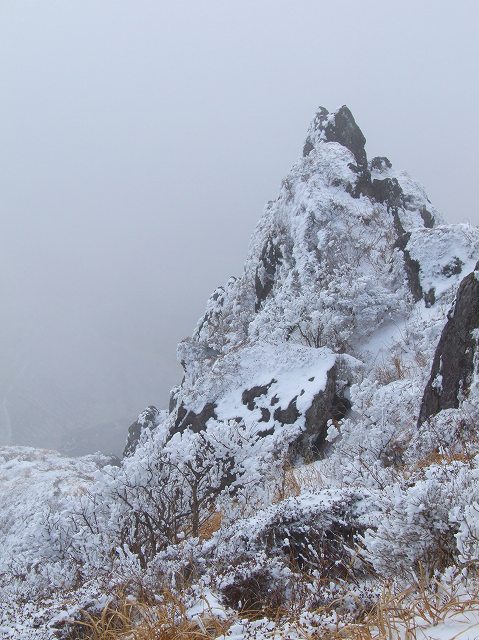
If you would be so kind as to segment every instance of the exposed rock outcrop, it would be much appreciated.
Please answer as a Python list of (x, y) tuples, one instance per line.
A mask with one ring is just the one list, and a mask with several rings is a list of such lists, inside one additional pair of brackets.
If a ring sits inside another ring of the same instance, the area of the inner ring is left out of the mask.
[(256, 270), (255, 281), (256, 300), (255, 309), (258, 312), (262, 304), (272, 290), (275, 276), (277, 268), (283, 257), (280, 247), (269, 238), (264, 247), (261, 255), (260, 262)]
[(198, 433), (206, 428), (206, 424), (210, 418), (216, 418), (217, 416), (215, 412), (216, 404), (212, 402), (207, 402), (201, 410), (201, 411), (197, 413), (192, 410), (187, 410), (183, 404), (178, 408), (177, 416), (174, 428), (170, 432), (172, 436), (176, 433), (180, 433), (186, 429), (190, 429), (194, 433)]
[(310, 128), (303, 150), (303, 155), (307, 156), (319, 141), (333, 142), (337, 142), (351, 151), (355, 157), (358, 167), (362, 169), (367, 169), (367, 160), (365, 148), (366, 139), (361, 130), (356, 123), (354, 118), (351, 112), (347, 106), (343, 105), (334, 113), (330, 113), (323, 107), (319, 108)]
[[(214, 291), (193, 335), (178, 346), (178, 356), (186, 376), (172, 397), (168, 428), (169, 438), (187, 431), (197, 434), (230, 422), (237, 423), (264, 439), (271, 437), (275, 447), (285, 444), (301, 457), (311, 458), (322, 454), (329, 420), (342, 421), (352, 406), (342, 393), (346, 385), (337, 382), (336, 355), (361, 356), (356, 350), (383, 323), (399, 321), (409, 313), (413, 301), (431, 306), (458, 283), (458, 270), (470, 268), (476, 238), (467, 236), (462, 229), (436, 226), (440, 219), (421, 186), (404, 173), (395, 169), (387, 157), (379, 156), (368, 162), (365, 148), (366, 138), (345, 105), (333, 113), (320, 106), (308, 130), (302, 156), (283, 181), (278, 197), (268, 203), (251, 242), (243, 274)], [(329, 355), (322, 363), (320, 350), (327, 347)]]
[(150, 404), (144, 411), (140, 413), (137, 419), (130, 426), (128, 432), (127, 441), (123, 453), (124, 456), (129, 456), (133, 454), (140, 441), (141, 435), (147, 430), (151, 432), (158, 424), (158, 420), (160, 413), (156, 407)]
[(460, 407), (461, 398), (468, 395), (472, 379), (476, 371), (475, 357), (477, 352), (479, 323), (479, 282), (477, 278), (479, 263), (477, 263), (475, 272), (471, 273), (463, 279), (459, 288), (454, 306), (450, 313), (435, 353), (430, 378), (425, 390), (420, 411), (419, 424), (444, 409)]
[[(419, 261), (411, 257), (410, 253), (407, 249), (407, 245), (411, 235), (410, 233), (402, 233), (396, 242), (394, 246), (402, 251), (404, 259), (404, 267), (409, 288), (415, 301), (419, 301), (423, 296), (423, 292), (419, 276), (420, 270), (420, 266)], [(396, 222), (396, 229), (400, 223)], [(396, 216), (395, 220), (399, 220)]]

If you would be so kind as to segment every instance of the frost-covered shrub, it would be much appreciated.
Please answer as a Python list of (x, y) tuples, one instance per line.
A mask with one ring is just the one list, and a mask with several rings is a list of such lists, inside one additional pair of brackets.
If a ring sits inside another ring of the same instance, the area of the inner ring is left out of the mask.
[(225, 604), (234, 609), (253, 615), (268, 611), (274, 614), (286, 601), (288, 588), (292, 573), (280, 562), (276, 559), (267, 557), (265, 553), (260, 553), (255, 560), (245, 562), (236, 566), (222, 576), (219, 586)]
[(420, 389), (417, 378), (397, 380), (383, 387), (375, 378), (365, 377), (361, 382), (350, 386), (350, 400), (353, 408), (351, 414), (336, 425), (331, 426), (328, 437), (332, 444), (329, 458), (317, 464), (318, 468), (325, 475), (348, 485), (360, 485), (382, 489), (395, 480), (399, 469), (403, 463), (402, 457), (410, 438), (410, 434), (415, 425), (414, 417), (418, 410)]
[(264, 458), (271, 458), (270, 450), (252, 457), (251, 453), (259, 438), (256, 432), (238, 423), (218, 423), (211, 421), (205, 430), (195, 433), (188, 429), (166, 440), (166, 432), (152, 434), (147, 441), (141, 444), (132, 456), (125, 459), (123, 466), (102, 477), (86, 494), (73, 497), (64, 512), (56, 515), (49, 525), (52, 545), (58, 557), (68, 557), (82, 567), (82, 571), (108, 567), (114, 562), (135, 572), (137, 563), (142, 571), (161, 552), (171, 545), (181, 543), (187, 536), (198, 537), (201, 527), (222, 500), (225, 507), (227, 503), (247, 501), (251, 490), (258, 499), (265, 469), (274, 470), (275, 464), (266, 465)]
[(479, 485), (478, 490), (471, 503), (463, 506), (454, 508), (451, 513), (451, 518), (452, 522), (457, 522), (458, 526), (458, 531), (456, 535), (457, 545), (459, 553), (459, 562), (466, 564), (477, 564), (479, 558)]
[[(422, 472), (422, 478), (402, 484), (396, 483), (386, 488), (382, 493), (376, 517), (376, 526), (365, 533), (363, 540), (366, 551), (366, 557), (380, 574), (387, 576), (406, 575), (417, 569), (420, 563), (424, 570), (430, 573), (437, 568), (441, 569), (457, 560), (458, 555), (457, 536), (460, 530), (465, 534), (471, 501), (479, 492), (478, 470), (472, 470), (470, 465), (459, 461), (452, 461), (441, 465), (433, 464)], [(464, 549), (465, 536), (459, 536), (460, 545), (459, 550)]]
[(356, 540), (366, 527), (365, 513), (370, 496), (368, 492), (336, 489), (319, 491), (316, 495), (303, 493), (300, 497), (292, 497), (259, 512), (254, 516), (237, 522), (221, 532), (221, 537), (210, 541), (211, 554), (219, 570), (225, 570), (224, 558), (228, 565), (242, 563), (254, 559), (258, 553), (266, 552), (269, 558), (276, 558), (292, 571), (332, 577), (343, 577), (361, 570), (360, 563), (356, 561)]
[(470, 402), (463, 402), (459, 409), (446, 409), (431, 417), (416, 430), (405, 453), (405, 461), (411, 465), (418, 464), (433, 453), (449, 458), (457, 457), (472, 458), (479, 449), (479, 434), (477, 426), (479, 422), (479, 409)]

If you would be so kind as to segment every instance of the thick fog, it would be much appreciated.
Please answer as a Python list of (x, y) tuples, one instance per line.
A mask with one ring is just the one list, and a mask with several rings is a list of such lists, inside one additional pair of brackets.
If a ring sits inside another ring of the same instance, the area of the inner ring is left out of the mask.
[(148, 403), (166, 407), (169, 389), (182, 378), (175, 358), (176, 342), (191, 333), (211, 291), (231, 275), (241, 273), (250, 235), (266, 201), (275, 197), (282, 178), (300, 153), (306, 130), (318, 104), (331, 109), (347, 103), (366, 136), (368, 155), (387, 155), (395, 166), (404, 168), (425, 184), (431, 199), (449, 221), (479, 222), (477, 203), (478, 151), (478, 2), (402, 1), (241, 0), (166, 1), (156, 0), (0, 0), (0, 294), (0, 443), (55, 447), (79, 453), (96, 449), (121, 452), (128, 425)]

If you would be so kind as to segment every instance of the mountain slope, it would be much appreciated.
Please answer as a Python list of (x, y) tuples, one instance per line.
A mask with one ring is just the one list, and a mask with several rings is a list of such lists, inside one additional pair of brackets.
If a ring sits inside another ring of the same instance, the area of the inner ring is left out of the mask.
[[(118, 467), (91, 458), (68, 462), (72, 488), (59, 498), (47, 475), (32, 466), (32, 481), (45, 487), (41, 506), (23, 480), (18, 501), (28, 505), (28, 513), (11, 509), (2, 533), (10, 551), (0, 581), (0, 591), (8, 605), (2, 614), (4, 629), (28, 629), (33, 639), (68, 635), (82, 607), (94, 611), (118, 585), (131, 599), (148, 592), (150, 611), (163, 602), (167, 592), (182, 600), (183, 611), (195, 617), (199, 601), (216, 603), (214, 616), (238, 622), (228, 637), (267, 637), (275, 629), (280, 637), (302, 637), (361, 621), (380, 599), (385, 580), (400, 590), (424, 574), (424, 591), (435, 588), (431, 576), (445, 588), (467, 589), (476, 578), (479, 489), (476, 268), (479, 255), (479, 231), (470, 225), (446, 225), (419, 184), (382, 157), (367, 159), (364, 137), (347, 106), (332, 113), (320, 107), (308, 131), (302, 155), (283, 182), (277, 199), (268, 203), (253, 235), (243, 274), (214, 291), (192, 335), (177, 347), (185, 378), (171, 393), (169, 412), (147, 407), (130, 429), (124, 458)], [(39, 456), (29, 450), (7, 450), (0, 471), (22, 471), (25, 456)], [(38, 615), (32, 632), (32, 604)], [(32, 572), (32, 556), (42, 571)], [(36, 523), (21, 531), (21, 522)], [(292, 616), (300, 628), (292, 631)]]

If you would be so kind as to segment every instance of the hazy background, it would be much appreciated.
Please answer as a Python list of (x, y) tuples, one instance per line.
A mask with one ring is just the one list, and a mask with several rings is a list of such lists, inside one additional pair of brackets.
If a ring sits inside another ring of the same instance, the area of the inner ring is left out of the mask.
[(331, 109), (347, 103), (366, 136), (369, 156), (384, 154), (424, 183), (432, 200), (449, 221), (479, 222), (477, 203), (478, 165), (478, 2), (424, 1), (182, 0), (0, 0), (0, 443), (19, 443), (81, 451), (122, 449), (127, 426), (146, 404), (166, 405), (169, 390), (181, 377), (175, 358), (176, 342), (191, 332), (210, 292), (230, 276), (241, 272), (249, 237), (266, 201), (276, 196), (280, 181), (301, 152), (307, 127), (319, 103)]

